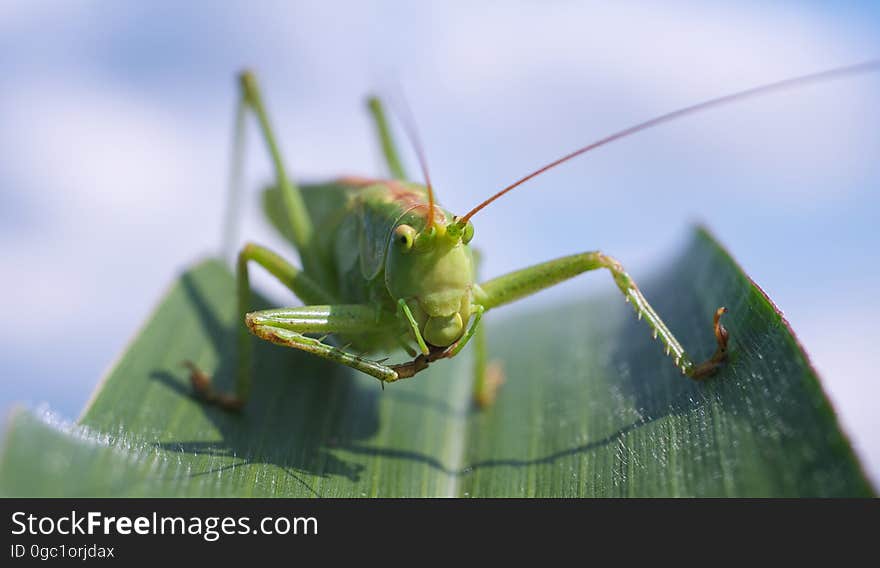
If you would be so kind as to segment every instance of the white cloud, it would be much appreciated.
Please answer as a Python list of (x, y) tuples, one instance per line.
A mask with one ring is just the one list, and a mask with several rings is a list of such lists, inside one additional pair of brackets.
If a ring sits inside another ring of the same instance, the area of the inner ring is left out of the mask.
[[(864, 38), (850, 37), (851, 29), (835, 30), (820, 14), (792, 16), (789, 10), (738, 11), (652, 4), (641, 5), (573, 3), (551, 6), (539, 3), (519, 5), (517, 10), (498, 11), (484, 5), (445, 13), (434, 56), (450, 95), (490, 109), (485, 115), (496, 120), (489, 127), (503, 132), (526, 122), (530, 113), (538, 112), (547, 126), (535, 128), (520, 140), (523, 144), (571, 148), (658, 114), (757, 85), (860, 60)], [(827, 187), (844, 188), (865, 177), (875, 161), (858, 150), (880, 145), (876, 129), (865, 128), (865, 120), (875, 106), (876, 90), (866, 90), (855, 80), (754, 100), (664, 127), (665, 133), (640, 135), (628, 144), (640, 149), (592, 159), (600, 172), (610, 173), (601, 163), (627, 167), (613, 156), (642, 155), (648, 164), (658, 144), (672, 142), (683, 150), (667, 149), (671, 158), (683, 161), (727, 160), (727, 176), (747, 182), (738, 184), (740, 192), (760, 194), (763, 204), (786, 209), (798, 198), (807, 198), (812, 205), (841, 197)], [(572, 123), (585, 125), (583, 134), (571, 128)], [(763, 178), (751, 177), (743, 172), (762, 172)]]
[(222, 175), (202, 169), (211, 146), (195, 133), (204, 131), (200, 125), (188, 124), (186, 118), (126, 92), (116, 91), (104, 84), (87, 82), (76, 80), (21, 82), (14, 94), (3, 99), (0, 115), (6, 127), (0, 137), (0, 145), (16, 157), (7, 164), (17, 191), (29, 191), (20, 201), (31, 223), (25, 231), (9, 235), (0, 245), (4, 258), (10, 259), (12, 278), (3, 279), (1, 296), (15, 299), (16, 309), (3, 309), (7, 313), (27, 314), (13, 330), (3, 326), (4, 342), (28, 341), (38, 329), (45, 340), (77, 328), (99, 328), (110, 318), (129, 318), (142, 312), (170, 276), (170, 268), (204, 249), (206, 240), (218, 234), (219, 200), (213, 198)]

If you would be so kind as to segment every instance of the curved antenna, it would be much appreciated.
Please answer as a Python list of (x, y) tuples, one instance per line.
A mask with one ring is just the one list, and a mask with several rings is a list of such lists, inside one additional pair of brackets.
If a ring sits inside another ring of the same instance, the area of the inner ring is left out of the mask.
[(433, 191), (424, 150), (415, 125), (415, 121), (412, 113), (401, 90), (400, 100), (396, 101), (401, 105), (398, 113), (406, 133), (416, 153), (425, 181), (428, 193), (429, 207), (427, 223), (424, 230), (430, 230), (434, 225), (435, 203)]
[(665, 114), (614, 133), (568, 154), (536, 170), (501, 190), (475, 207), (460, 219), (459, 223), (464, 224), (478, 212), (508, 192), (535, 177), (565, 162), (601, 146), (636, 133), (685, 116), (745, 99), (785, 89), (803, 86), (808, 84), (841, 78), (880, 70), (880, 58), (862, 63), (783, 80), (712, 99)]

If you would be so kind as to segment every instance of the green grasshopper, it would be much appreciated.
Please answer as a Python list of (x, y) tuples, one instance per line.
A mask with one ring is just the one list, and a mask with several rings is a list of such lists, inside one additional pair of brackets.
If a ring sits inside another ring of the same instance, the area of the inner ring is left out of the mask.
[[(712, 323), (716, 349), (710, 359), (696, 364), (641, 293), (635, 282), (616, 259), (597, 251), (567, 256), (477, 283), (477, 257), (471, 247), (474, 232), (471, 217), (500, 197), (544, 172), (600, 146), (680, 117), (757, 95), (880, 69), (878, 60), (773, 83), (693, 105), (627, 128), (575, 151), (527, 175), (458, 217), (437, 205), (423, 153), (409, 121), (404, 122), (419, 159), (425, 184), (407, 181), (380, 100), (371, 97), (368, 102), (391, 179), (344, 178), (320, 186), (299, 188), (288, 176), (254, 75), (246, 71), (239, 76), (240, 94), (236, 125), (236, 162), (239, 166), (244, 122), (247, 112), (255, 113), (274, 165), (276, 184), (265, 193), (271, 220), (295, 244), (303, 269), (296, 268), (270, 249), (251, 243), (242, 247), (237, 259), (237, 296), (239, 319), (235, 394), (213, 388), (210, 377), (188, 361), (193, 388), (203, 399), (230, 410), (241, 409), (251, 392), (252, 335), (276, 344), (299, 349), (371, 375), (385, 384), (414, 376), (435, 361), (456, 356), (472, 339), (476, 345), (474, 399), (481, 407), (491, 403), (502, 380), (499, 367), (487, 364), (484, 329), (480, 324), (484, 313), (591, 270), (608, 269), (617, 287), (684, 375), (698, 381), (711, 375), (724, 363), (728, 353), (728, 332), (719, 321), (726, 308), (717, 308)], [(248, 266), (252, 261), (263, 267), (303, 301), (306, 306), (248, 312), (251, 296)], [(397, 365), (365, 358), (362, 354), (393, 349), (402, 346), (413, 359)], [(323, 341), (330, 333), (348, 342), (342, 349)]]

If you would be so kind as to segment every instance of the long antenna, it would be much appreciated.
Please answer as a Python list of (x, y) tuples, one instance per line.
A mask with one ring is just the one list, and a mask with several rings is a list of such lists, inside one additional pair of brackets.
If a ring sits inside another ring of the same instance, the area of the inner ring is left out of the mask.
[(417, 155), (421, 170), (423, 174), (428, 193), (429, 207), (427, 223), (424, 230), (430, 230), (434, 225), (435, 203), (432, 185), (429, 174), (424, 150), (415, 125), (414, 117), (401, 91), (399, 103), (400, 108), (398, 113), (406, 133)]
[(478, 212), (505, 194), (533, 178), (565, 162), (599, 147), (636, 133), (685, 116), (752, 97), (818, 82), (837, 79), (853, 75), (868, 73), (880, 70), (880, 58), (861, 63), (788, 79), (752, 88), (732, 94), (712, 99), (665, 114), (622, 130), (574, 151), (534, 171), (498, 192), (475, 207), (457, 222), (464, 224)]

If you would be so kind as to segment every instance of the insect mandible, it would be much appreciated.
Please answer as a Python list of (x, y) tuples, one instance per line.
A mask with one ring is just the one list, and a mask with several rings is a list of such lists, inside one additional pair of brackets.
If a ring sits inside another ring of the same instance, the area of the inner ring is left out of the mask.
[[(490, 405), (503, 378), (499, 366), (487, 364), (482, 316), (487, 312), (593, 269), (608, 269), (617, 287), (684, 375), (697, 380), (710, 376), (726, 361), (730, 336), (720, 320), (725, 308), (719, 307), (711, 320), (716, 350), (708, 360), (698, 363), (691, 358), (616, 259), (597, 251), (576, 254), (545, 262), (478, 283), (471, 217), (500, 197), (546, 171), (605, 144), (681, 117), (752, 97), (817, 82), (880, 70), (880, 59), (784, 80), (702, 102), (626, 128), (563, 156), (502, 189), (460, 217), (437, 205), (422, 150), (409, 120), (403, 123), (418, 155), (425, 184), (407, 181), (380, 100), (371, 97), (368, 102), (391, 179), (343, 178), (318, 186), (300, 187), (288, 177), (255, 76), (247, 70), (239, 76), (240, 95), (235, 138), (241, 141), (246, 114), (254, 113), (274, 164), (276, 184), (265, 193), (272, 222), (290, 238), (299, 253), (302, 268), (297, 268), (269, 249), (249, 242), (239, 251), (236, 269), (239, 322), (235, 390), (229, 394), (213, 387), (210, 377), (189, 361), (192, 387), (202, 399), (232, 411), (244, 407), (252, 387), (252, 336), (300, 350), (358, 370), (388, 383), (415, 376), (435, 361), (456, 356), (471, 340), (476, 344), (474, 399), (479, 406)], [(248, 312), (251, 294), (248, 267), (251, 261), (263, 267), (303, 301), (306, 306)], [(394, 365), (366, 358), (364, 354), (401, 347), (412, 359)], [(341, 337), (343, 348), (323, 341), (329, 335)], [(234, 163), (240, 165), (240, 143)]]

